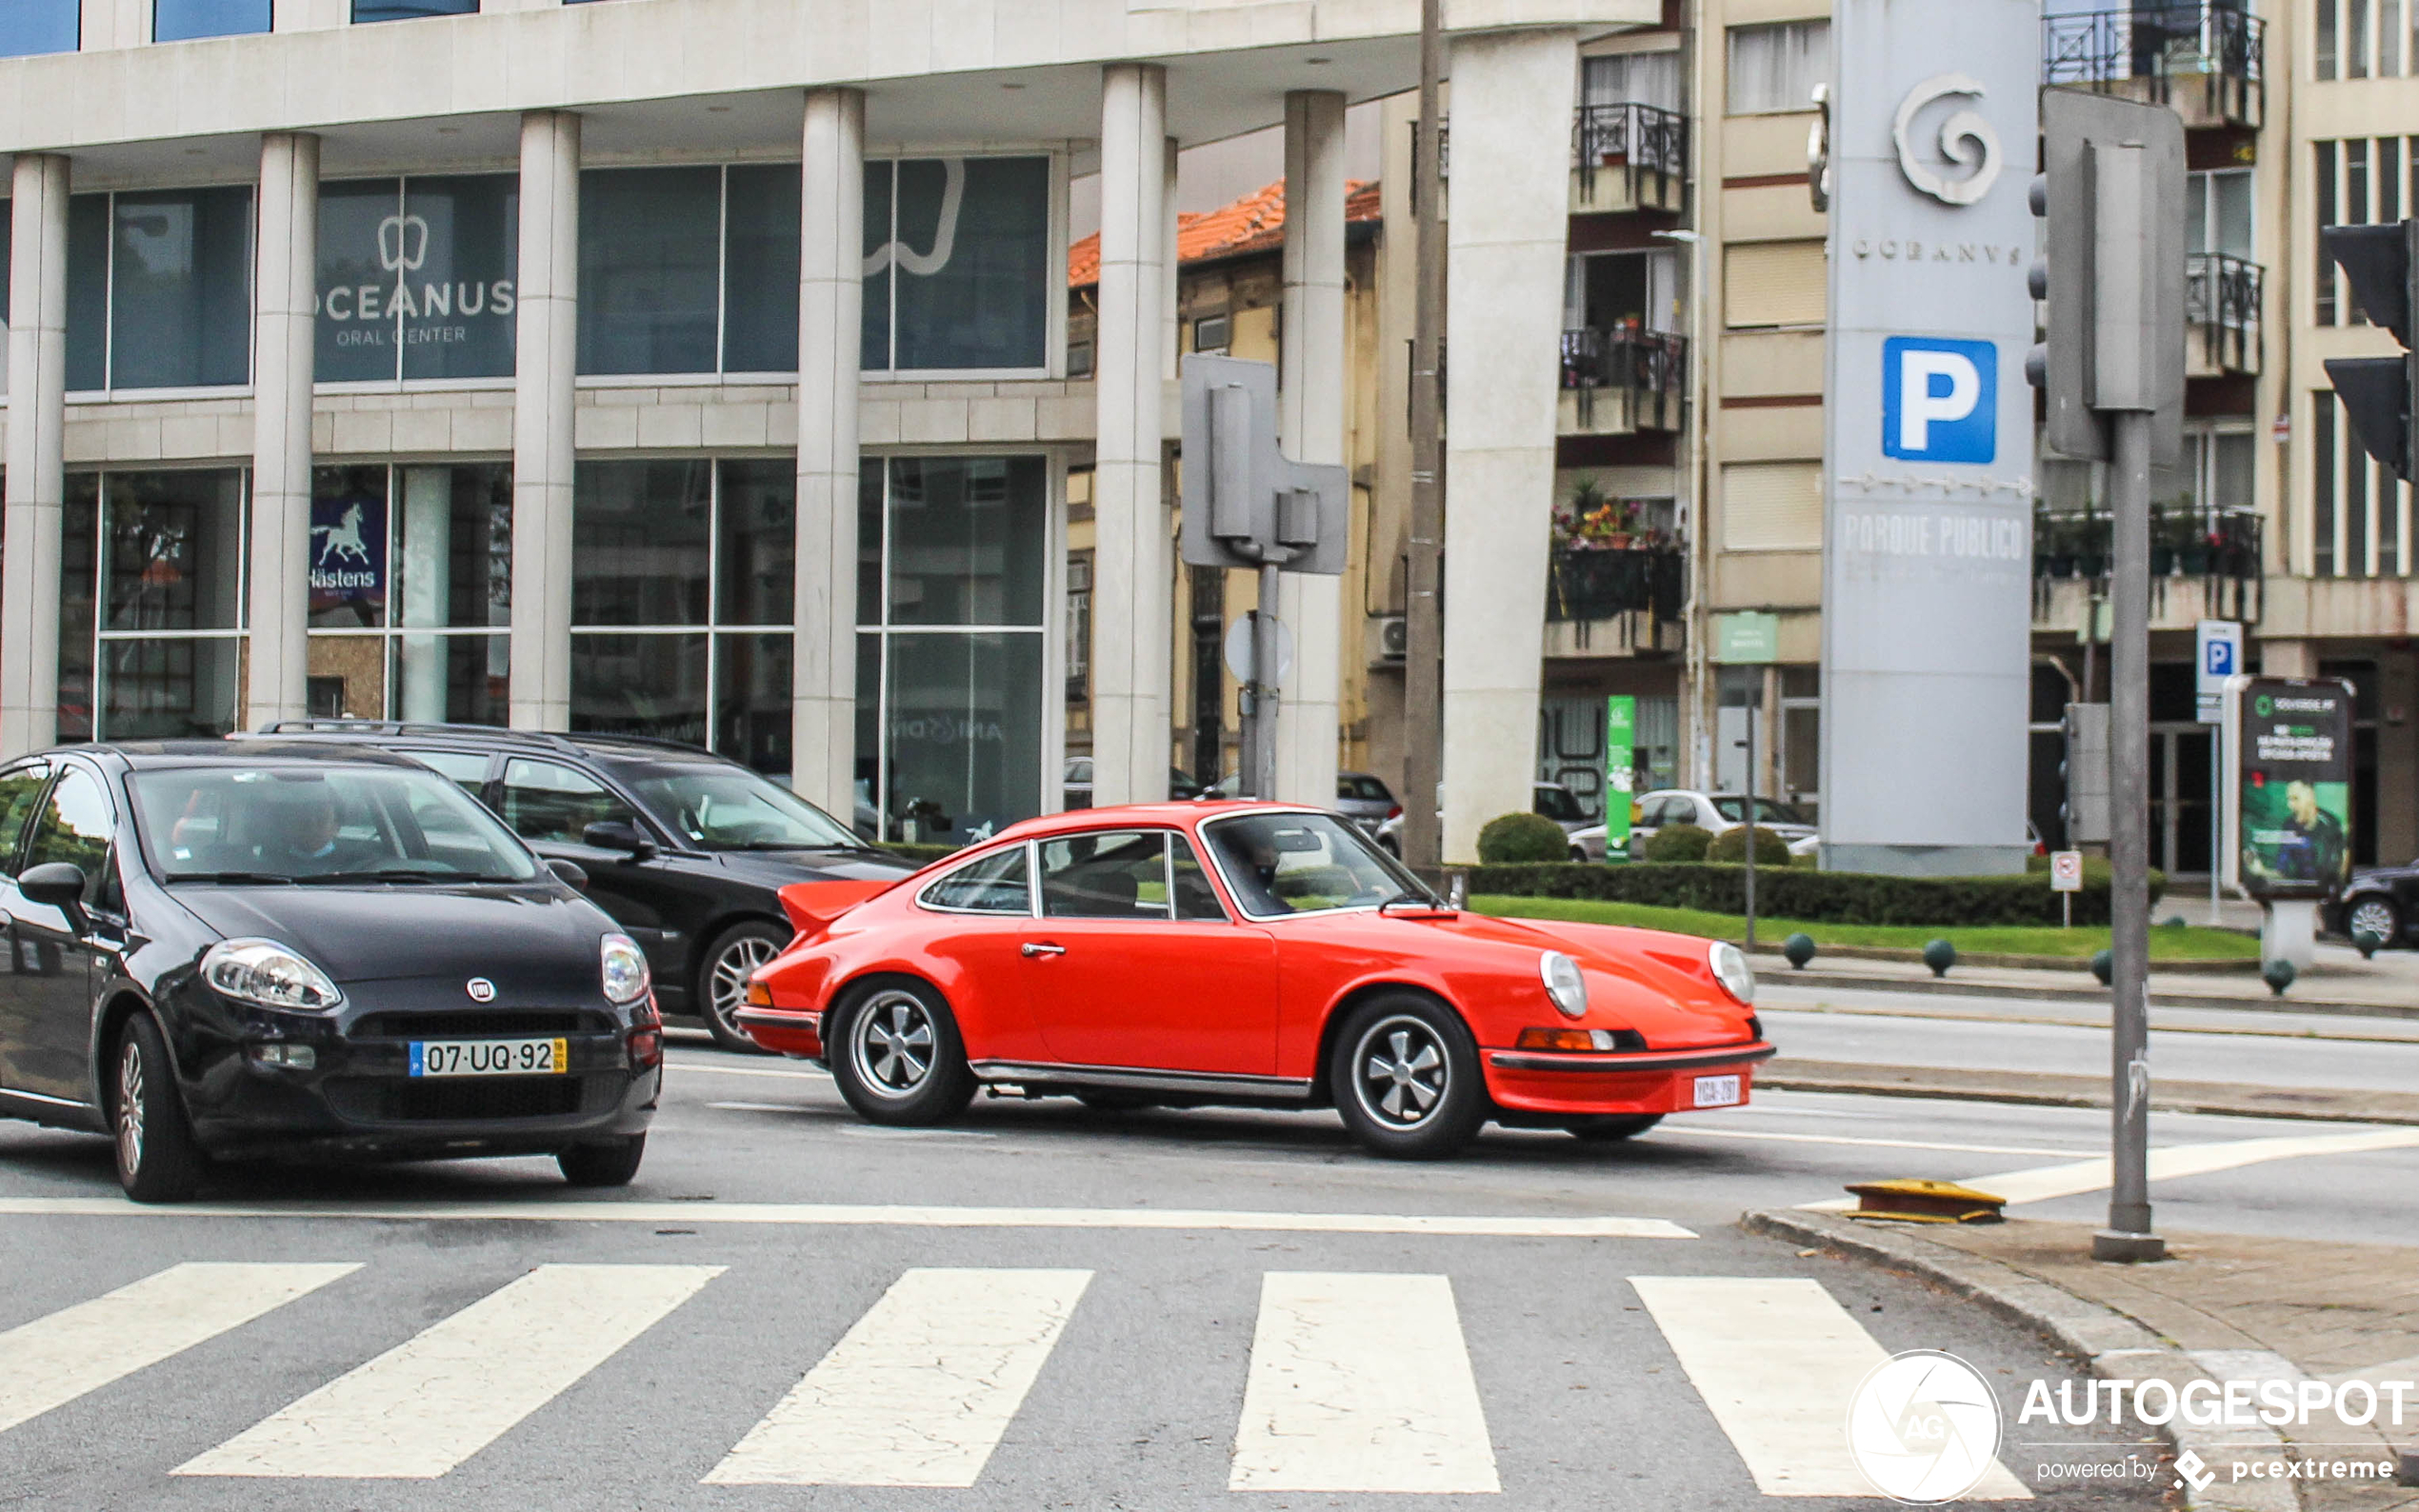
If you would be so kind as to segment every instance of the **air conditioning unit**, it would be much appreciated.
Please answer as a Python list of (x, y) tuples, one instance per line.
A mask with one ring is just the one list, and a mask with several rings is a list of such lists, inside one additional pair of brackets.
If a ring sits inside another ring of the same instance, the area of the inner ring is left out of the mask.
[(1406, 657), (1408, 634), (1405, 617), (1401, 615), (1372, 616), (1367, 621), (1368, 663), (1372, 667), (1400, 665)]

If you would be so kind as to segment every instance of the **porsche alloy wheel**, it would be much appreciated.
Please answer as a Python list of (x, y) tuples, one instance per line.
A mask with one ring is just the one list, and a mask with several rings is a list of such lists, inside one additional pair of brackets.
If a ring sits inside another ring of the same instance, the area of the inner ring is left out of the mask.
[(858, 988), (838, 1012), (832, 1070), (843, 1096), (856, 1112), (872, 1122), (899, 1124), (929, 1124), (946, 1122), (963, 1110), (976, 1089), (954, 1022), (939, 993), (924, 983), (896, 979)]
[(1407, 993), (1375, 1000), (1358, 1009), (1338, 1037), (1329, 1077), (1340, 1113), (1353, 1135), (1373, 1153), (1404, 1159), (1435, 1159), (1454, 1153), (1474, 1134), (1488, 1108), (1474, 1044), (1457, 1016), (1433, 1000)]

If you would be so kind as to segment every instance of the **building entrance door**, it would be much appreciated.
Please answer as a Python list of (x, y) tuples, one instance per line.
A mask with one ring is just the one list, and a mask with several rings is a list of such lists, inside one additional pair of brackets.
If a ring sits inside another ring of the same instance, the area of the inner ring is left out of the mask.
[(2155, 724), (2150, 732), (2149, 786), (2149, 861), (2171, 877), (2180, 874), (2207, 875), (2211, 863), (2212, 779), (2210, 768), (2213, 726), (2190, 723)]

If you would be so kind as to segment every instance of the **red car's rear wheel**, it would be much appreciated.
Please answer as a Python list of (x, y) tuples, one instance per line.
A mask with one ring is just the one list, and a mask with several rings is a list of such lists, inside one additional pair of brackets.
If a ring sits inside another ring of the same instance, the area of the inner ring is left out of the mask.
[(1450, 1009), (1425, 996), (1405, 992), (1376, 998), (1355, 1009), (1335, 1041), (1329, 1071), (1332, 1098), (1349, 1131), (1370, 1152), (1396, 1159), (1441, 1159), (1455, 1153), (1477, 1132), (1489, 1106), (1475, 1045), (1466, 1026)]
[(964, 1110), (977, 1090), (952, 1015), (941, 994), (928, 984), (906, 978), (890, 978), (853, 988), (832, 1016), (831, 1068), (835, 1083), (850, 1106), (871, 1123), (926, 1126), (949, 1122)]

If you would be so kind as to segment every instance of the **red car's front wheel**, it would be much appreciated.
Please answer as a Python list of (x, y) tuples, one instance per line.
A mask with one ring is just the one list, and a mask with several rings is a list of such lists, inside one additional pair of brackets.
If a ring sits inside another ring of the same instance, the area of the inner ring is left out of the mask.
[(1455, 1153), (1474, 1135), (1487, 1114), (1488, 1101), (1474, 1041), (1456, 1014), (1432, 999), (1405, 991), (1373, 999), (1355, 1009), (1335, 1040), (1328, 1076), (1333, 1100), (1350, 1133), (1370, 1152), (1396, 1159), (1441, 1159)]
[(831, 1073), (845, 1100), (861, 1116), (874, 1123), (902, 1125), (934, 1125), (953, 1120), (970, 1103), (977, 1089), (952, 1016), (940, 993), (926, 983), (897, 977), (855, 987), (832, 1016)]

